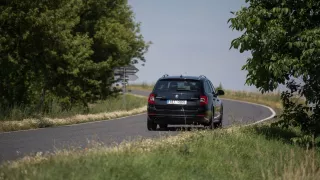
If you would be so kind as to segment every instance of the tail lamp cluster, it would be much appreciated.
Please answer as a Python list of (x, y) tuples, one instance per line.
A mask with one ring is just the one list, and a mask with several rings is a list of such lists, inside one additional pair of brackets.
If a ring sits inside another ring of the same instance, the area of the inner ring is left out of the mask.
[(200, 105), (207, 105), (208, 103), (208, 97), (203, 95), (201, 95), (200, 98)]
[(155, 95), (152, 93), (151, 93), (148, 98), (148, 103), (151, 104), (155, 104)]

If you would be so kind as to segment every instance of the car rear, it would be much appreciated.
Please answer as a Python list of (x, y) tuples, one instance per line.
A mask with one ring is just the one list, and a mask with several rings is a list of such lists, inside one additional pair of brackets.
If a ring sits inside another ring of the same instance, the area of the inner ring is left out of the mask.
[(152, 92), (149, 96), (148, 103), (148, 119), (154, 123), (161, 125), (173, 124), (177, 125), (186, 124), (204, 124), (209, 122), (207, 115), (208, 107), (207, 109), (208, 99), (204, 94), (202, 81), (200, 79), (174, 78), (166, 78), (158, 80)]

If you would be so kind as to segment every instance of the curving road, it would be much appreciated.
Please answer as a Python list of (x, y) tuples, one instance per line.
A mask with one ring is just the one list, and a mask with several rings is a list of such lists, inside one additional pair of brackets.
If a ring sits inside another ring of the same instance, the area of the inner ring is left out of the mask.
[[(132, 140), (138, 137), (146, 137), (150, 138), (157, 137), (168, 134), (173, 135), (179, 133), (173, 128), (170, 129), (173, 131), (148, 131), (146, 127), (146, 114), (142, 114), (129, 117), (112, 120), (102, 121), (68, 126), (64, 126), (49, 128), (14, 132), (2, 133), (0, 135), (0, 162), (7, 160), (13, 160), (27, 154), (32, 154), (40, 151), (43, 152), (50, 152), (56, 149), (73, 147), (85, 147), (88, 143), (88, 141), (98, 141), (107, 145), (111, 145), (115, 142), (118, 143), (124, 140)], [(223, 126), (227, 126), (235, 122), (246, 123), (252, 123), (269, 117), (275, 114), (268, 108), (252, 104), (237, 101), (223, 100), (224, 104), (224, 115)], [(146, 96), (150, 93), (142, 91), (133, 91), (132, 93)]]

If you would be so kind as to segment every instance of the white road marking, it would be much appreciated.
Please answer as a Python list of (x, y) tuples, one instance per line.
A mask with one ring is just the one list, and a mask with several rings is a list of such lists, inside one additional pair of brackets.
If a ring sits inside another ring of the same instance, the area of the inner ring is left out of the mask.
[(264, 122), (265, 121), (266, 121), (275, 117), (276, 113), (271, 107), (264, 105), (256, 103), (248, 102), (239, 100), (235, 100), (226, 98), (219, 98), (222, 99), (230, 101), (238, 102), (243, 103), (250, 104), (263, 107), (268, 109), (270, 110), (272, 114), (268, 117), (261, 120), (257, 121), (256, 122), (245, 125), (243, 126), (248, 126)]
[(75, 126), (88, 124), (101, 122), (108, 121), (112, 121), (126, 118), (133, 117), (145, 114), (147, 113), (140, 113), (138, 114), (126, 116), (121, 117), (113, 119), (105, 120), (92, 121), (80, 123), (76, 124), (64, 125), (55, 126), (46, 128), (40, 128), (32, 129), (20, 130), (5, 132), (0, 132), (0, 136), (1, 134), (14, 133), (26, 131), (32, 131), (44, 129), (53, 128), (62, 127)]

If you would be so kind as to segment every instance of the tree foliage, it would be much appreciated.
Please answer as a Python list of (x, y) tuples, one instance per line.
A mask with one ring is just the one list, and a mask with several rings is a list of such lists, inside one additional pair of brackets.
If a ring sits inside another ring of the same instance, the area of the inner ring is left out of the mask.
[[(295, 0), (245, 0), (249, 5), (236, 12), (231, 12), (235, 16), (229, 19), (230, 27), (235, 30), (243, 32), (241, 36), (233, 40), (230, 48), (236, 48), (241, 52), (250, 51), (252, 55), (241, 69), (248, 71), (246, 84), (250, 85), (254, 85), (263, 92), (275, 90), (279, 84), (286, 84), (289, 90), (282, 93), (282, 98), (284, 106), (284, 111), (281, 123), (285, 126), (293, 125), (298, 126), (307, 134), (318, 136), (320, 135), (320, 101), (320, 61), (319, 57), (320, 53), (320, 1), (314, 0), (299, 1)], [(306, 100), (306, 105), (294, 103), (292, 98), (295, 94), (304, 97)], [(312, 113), (308, 106), (311, 102), (314, 106)]]
[(53, 99), (57, 99), (63, 108), (67, 109), (80, 102), (84, 106), (99, 99), (104, 99), (113, 94), (110, 87), (113, 82), (113, 68), (131, 63), (136, 63), (140, 60), (145, 61), (144, 55), (149, 46), (140, 33), (139, 24), (134, 21), (134, 15), (126, 0), (115, 1), (111, 0), (66, 0), (46, 1), (32, 0), (16, 1), (0, 1), (0, 8), (0, 106), (5, 107), (11, 107), (17, 105), (41, 107)]
[(220, 82), (218, 86), (217, 85), (216, 90), (224, 90), (222, 85), (221, 82)]

